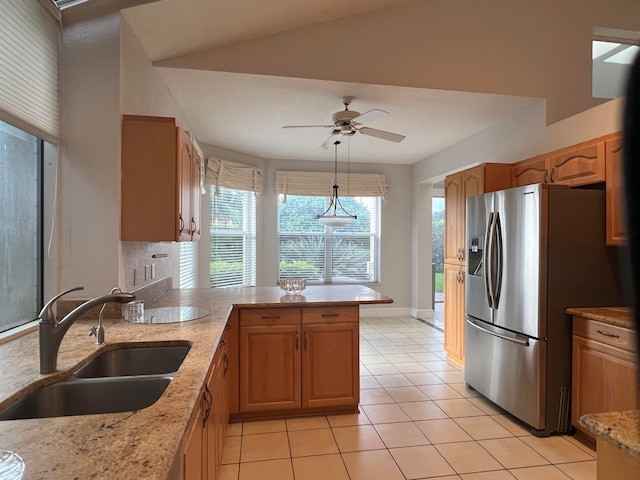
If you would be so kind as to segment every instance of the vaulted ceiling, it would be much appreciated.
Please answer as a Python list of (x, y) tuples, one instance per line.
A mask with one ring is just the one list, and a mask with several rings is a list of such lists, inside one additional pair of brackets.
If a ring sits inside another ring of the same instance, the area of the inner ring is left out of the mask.
[(124, 18), (159, 71), (188, 119), (200, 142), (268, 159), (332, 160), (330, 152), (316, 148), (328, 138), (331, 128), (282, 129), (282, 125), (315, 125), (331, 123), (331, 114), (344, 109), (339, 98), (353, 95), (352, 109), (363, 113), (376, 107), (390, 113), (366, 126), (406, 135), (404, 142), (396, 143), (358, 134), (350, 138), (351, 161), (413, 164), (536, 102), (546, 102), (547, 123), (553, 123), (603, 102), (591, 96), (591, 43), (594, 26), (640, 30), (640, 3), (627, 0), (536, 0), (486, 0), (473, 2), (456, 0), (162, 0), (124, 10)]

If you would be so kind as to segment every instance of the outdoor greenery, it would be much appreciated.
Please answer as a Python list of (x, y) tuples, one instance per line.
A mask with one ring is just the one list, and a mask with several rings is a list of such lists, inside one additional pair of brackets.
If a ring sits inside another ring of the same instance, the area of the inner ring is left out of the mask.
[(435, 265), (436, 272), (444, 273), (444, 210), (439, 211), (434, 211), (432, 215), (432, 261)]

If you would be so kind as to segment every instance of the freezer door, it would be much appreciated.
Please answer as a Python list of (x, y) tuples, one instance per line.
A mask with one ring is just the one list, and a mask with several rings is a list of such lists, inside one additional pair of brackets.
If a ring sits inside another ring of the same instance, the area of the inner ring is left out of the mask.
[(543, 189), (537, 184), (495, 192), (494, 201), (494, 213), (499, 224), (496, 230), (494, 250), (494, 260), (491, 267), (496, 269), (494, 277), (498, 280), (495, 286), (497, 301), (493, 316), (493, 324), (535, 338), (546, 338), (546, 330), (544, 323), (540, 321), (541, 303), (541, 237), (542, 201)]
[(466, 229), (467, 233), (465, 259), (466, 264), (465, 289), (465, 308), (468, 315), (490, 322), (492, 318), (492, 311), (489, 305), (488, 292), (486, 286), (486, 271), (485, 262), (487, 243), (487, 232), (489, 217), (493, 207), (493, 193), (467, 198), (466, 213), (467, 220)]
[(546, 430), (545, 401), (545, 374), (546, 342), (529, 338), (508, 332), (488, 324), (468, 318), (465, 324), (465, 382), (492, 401), (537, 430)]

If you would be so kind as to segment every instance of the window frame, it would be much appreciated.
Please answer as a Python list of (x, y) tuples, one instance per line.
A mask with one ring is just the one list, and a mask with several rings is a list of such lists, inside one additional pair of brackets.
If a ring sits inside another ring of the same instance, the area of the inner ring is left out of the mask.
[[(277, 269), (277, 282), (291, 275), (284, 274), (281, 267), (283, 262), (282, 243), (282, 238), (320, 238), (324, 239), (323, 269), (322, 280), (311, 279), (307, 278), (307, 284), (330, 285), (362, 284), (371, 285), (380, 284), (381, 266), (381, 231), (382, 209), (382, 197), (341, 197), (342, 202), (347, 198), (357, 201), (361, 198), (365, 198), (375, 202), (375, 218), (368, 232), (356, 232), (345, 230), (349, 225), (345, 227), (337, 227), (323, 226), (323, 232), (281, 232), (281, 211), (284, 195), (280, 193), (277, 197), (278, 204), (277, 213), (277, 248), (278, 252)], [(343, 239), (369, 239), (369, 255), (373, 257), (373, 278), (369, 280), (356, 279), (352, 281), (336, 280), (333, 271), (334, 256), (332, 252), (335, 241)], [(296, 195), (288, 194), (287, 198), (297, 197), (318, 198), (324, 198), (324, 208), (320, 213), (330, 206), (331, 197), (316, 195)], [(350, 214), (354, 213), (346, 207)], [(321, 225), (317, 219), (313, 219)]]

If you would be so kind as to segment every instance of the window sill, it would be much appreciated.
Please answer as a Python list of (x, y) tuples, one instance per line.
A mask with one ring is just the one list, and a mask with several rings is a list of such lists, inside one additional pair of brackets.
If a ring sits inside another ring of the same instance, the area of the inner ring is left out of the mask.
[(0, 344), (6, 343), (19, 337), (27, 334), (37, 330), (38, 326), (38, 320), (33, 321), (12, 329), (5, 332), (0, 333)]

